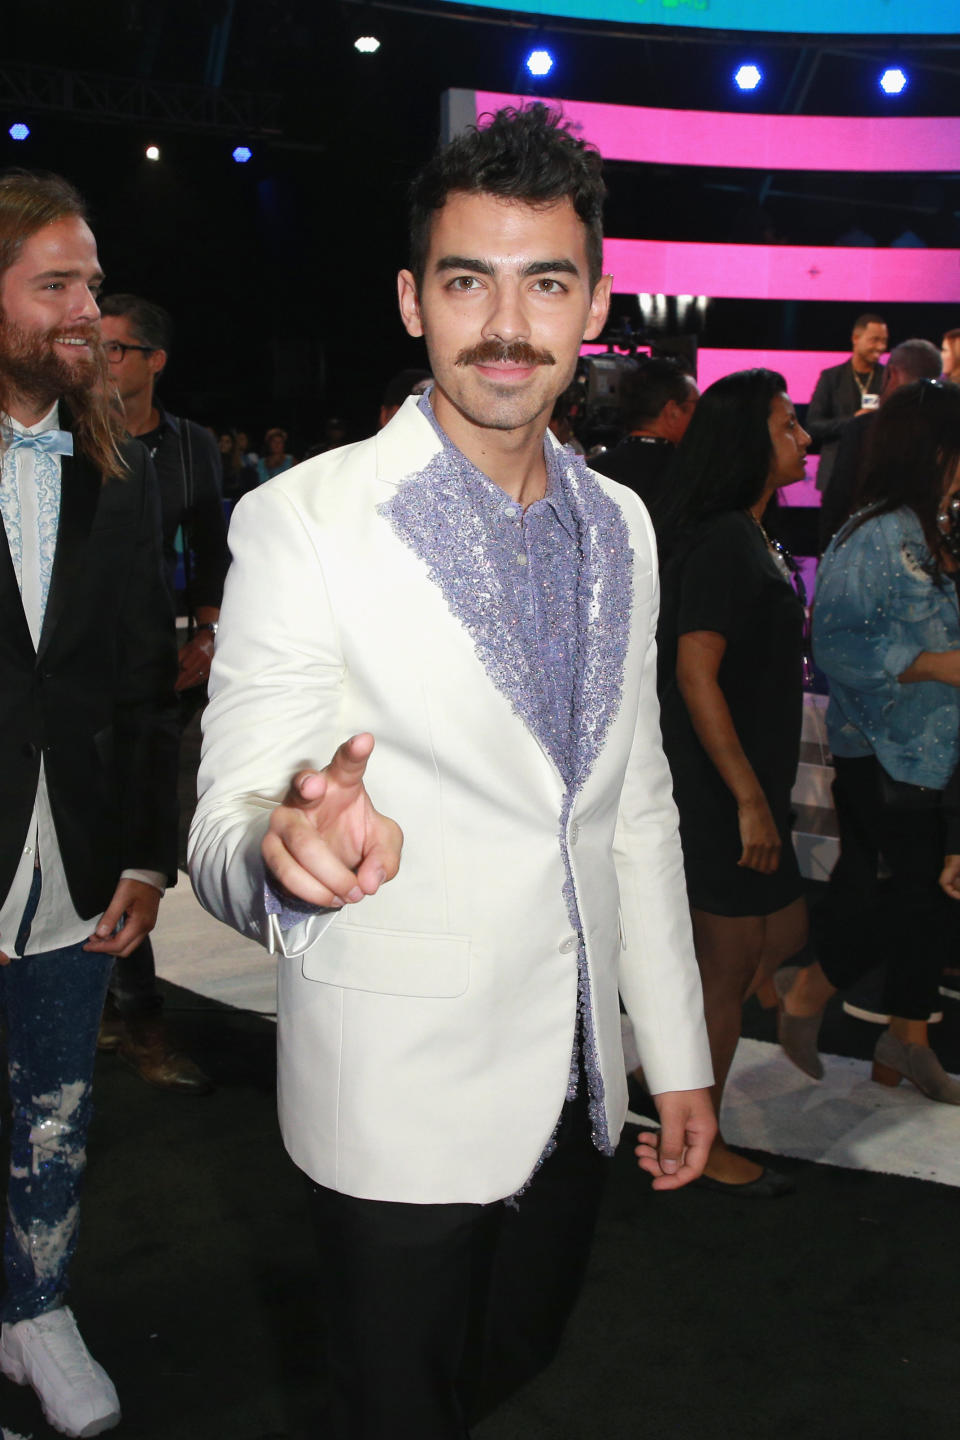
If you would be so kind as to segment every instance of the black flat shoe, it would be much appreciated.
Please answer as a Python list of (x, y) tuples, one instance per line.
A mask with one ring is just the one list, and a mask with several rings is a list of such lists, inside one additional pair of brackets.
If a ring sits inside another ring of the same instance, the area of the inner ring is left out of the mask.
[(778, 1198), (795, 1192), (796, 1186), (792, 1179), (773, 1169), (765, 1167), (760, 1175), (753, 1181), (739, 1184), (721, 1181), (703, 1174), (691, 1184), (702, 1189), (735, 1197), (764, 1199), (769, 1198)]

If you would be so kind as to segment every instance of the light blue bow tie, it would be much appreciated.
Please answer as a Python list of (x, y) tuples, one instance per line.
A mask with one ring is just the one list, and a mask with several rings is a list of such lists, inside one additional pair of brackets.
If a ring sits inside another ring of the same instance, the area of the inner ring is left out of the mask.
[(74, 438), (71, 432), (52, 428), (38, 433), (23, 433), (4, 430), (4, 438), (7, 450), (12, 452), (20, 448), (30, 448), (49, 454), (74, 455)]

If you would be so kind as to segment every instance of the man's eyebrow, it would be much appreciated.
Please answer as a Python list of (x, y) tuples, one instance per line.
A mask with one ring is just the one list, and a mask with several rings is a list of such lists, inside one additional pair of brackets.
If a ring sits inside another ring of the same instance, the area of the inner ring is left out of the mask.
[(551, 273), (565, 273), (577, 276), (580, 273), (577, 266), (569, 259), (549, 259), (532, 262), (523, 268), (522, 275), (527, 276), (534, 276)]
[[(34, 278), (35, 282), (39, 282), (56, 279), (65, 279), (82, 278), (83, 272), (74, 268), (73, 270), (50, 270), (37, 274)], [(103, 284), (105, 277), (103, 271), (97, 270), (88, 279), (88, 284)]]
[(447, 255), (438, 259), (435, 266), (437, 273), (452, 270), (464, 270), (479, 274), (490, 275), (494, 273), (493, 267), (490, 263), (479, 259), (452, 255)]
[[(438, 273), (450, 270), (461, 270), (484, 275), (494, 275), (494, 268), (489, 262), (475, 258), (452, 255), (439, 258), (435, 267)], [(533, 261), (523, 267), (521, 271), (521, 276), (528, 277), (554, 273), (568, 273), (576, 276), (580, 273), (576, 265), (568, 258), (562, 259), (548, 259)]]

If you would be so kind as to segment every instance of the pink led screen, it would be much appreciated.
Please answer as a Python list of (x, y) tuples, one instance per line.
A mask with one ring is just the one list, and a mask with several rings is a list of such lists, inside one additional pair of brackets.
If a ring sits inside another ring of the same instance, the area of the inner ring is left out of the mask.
[[(565, 115), (582, 127), (582, 135), (596, 145), (607, 160), (663, 164), (719, 166), (770, 170), (916, 172), (954, 171), (960, 164), (960, 117), (829, 117), (674, 110), (563, 100), (549, 102), (562, 108)], [(509, 105), (522, 105), (527, 97), (478, 91), (474, 92), (476, 116)]]
[(705, 295), (716, 298), (836, 301), (850, 301), (861, 305), (897, 302), (957, 303), (960, 298), (960, 251), (940, 249), (899, 249), (741, 245), (608, 239), (604, 247), (604, 268), (614, 274), (614, 293), (661, 293), (667, 295)]

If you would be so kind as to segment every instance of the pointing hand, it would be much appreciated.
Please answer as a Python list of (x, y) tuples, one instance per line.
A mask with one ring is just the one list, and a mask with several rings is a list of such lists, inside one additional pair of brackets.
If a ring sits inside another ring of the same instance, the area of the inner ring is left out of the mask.
[(374, 736), (363, 732), (340, 745), (331, 761), (322, 771), (301, 770), (294, 778), (283, 802), (275, 809), (262, 845), (263, 858), (270, 872), (287, 892), (308, 903), (334, 908), (364, 899), (397, 874), (403, 841), (399, 825), (374, 809), (363, 782), (366, 765), (374, 746)]

